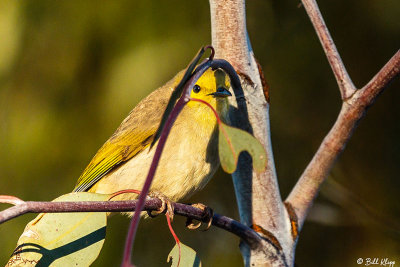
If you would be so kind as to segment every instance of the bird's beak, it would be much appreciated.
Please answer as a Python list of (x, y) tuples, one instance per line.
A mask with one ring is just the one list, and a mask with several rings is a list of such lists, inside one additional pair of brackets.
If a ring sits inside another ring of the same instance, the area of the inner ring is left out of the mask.
[(208, 94), (213, 96), (216, 97), (225, 97), (232, 96), (232, 95), (227, 89), (223, 87), (219, 87), (216, 92), (210, 94)]

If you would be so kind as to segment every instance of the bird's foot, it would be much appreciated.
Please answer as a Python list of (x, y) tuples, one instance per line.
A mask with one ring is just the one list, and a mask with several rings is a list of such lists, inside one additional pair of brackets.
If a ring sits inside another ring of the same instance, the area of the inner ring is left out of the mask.
[[(204, 231), (208, 230), (211, 226), (213, 217), (213, 210), (207, 206), (201, 203), (198, 203), (190, 205), (196, 208), (201, 209), (205, 214), (203, 217), (205, 222), (206, 220), (207, 222), (207, 227), (202, 231)], [(201, 226), (202, 222), (201, 221), (196, 223), (193, 222), (193, 219), (189, 218), (188, 218), (186, 222), (186, 227), (189, 229), (193, 230), (197, 229)]]
[(174, 213), (174, 207), (171, 200), (163, 194), (159, 192), (149, 192), (148, 195), (148, 197), (152, 198), (156, 198), (162, 201), (162, 205), (158, 210), (154, 211), (148, 211), (148, 216), (153, 218), (166, 211), (166, 213), (169, 217), (171, 221), (173, 221)]

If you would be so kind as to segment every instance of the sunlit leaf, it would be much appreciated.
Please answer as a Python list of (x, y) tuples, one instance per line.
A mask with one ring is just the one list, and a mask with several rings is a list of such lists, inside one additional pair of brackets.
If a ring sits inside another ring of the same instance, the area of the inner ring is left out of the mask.
[(171, 262), (171, 267), (178, 267), (178, 261), (179, 263), (179, 267), (202, 267), (201, 262), (195, 251), (191, 248), (182, 243), (180, 243), (181, 253), (181, 257), (179, 262), (179, 247), (177, 243), (175, 245), (169, 254), (167, 260), (167, 262)]
[[(28, 223), (24, 231), (18, 241), (17, 246), (6, 266), (89, 266), (98, 256), (103, 245), (106, 232), (106, 212), (81, 212), (79, 213), (43, 213), (38, 215), (35, 219)], [(81, 192), (64, 195), (54, 200), (55, 202), (82, 201), (106, 201), (111, 196), (107, 195)]]
[(267, 164), (267, 158), (265, 150), (261, 143), (254, 137), (250, 134), (240, 129), (229, 126), (221, 122), (219, 125), (219, 156), (222, 167), (224, 171), (228, 173), (232, 173), (236, 170), (239, 154), (243, 151), (247, 151), (251, 155), (253, 162), (253, 167), (255, 171), (260, 172), (265, 171)]

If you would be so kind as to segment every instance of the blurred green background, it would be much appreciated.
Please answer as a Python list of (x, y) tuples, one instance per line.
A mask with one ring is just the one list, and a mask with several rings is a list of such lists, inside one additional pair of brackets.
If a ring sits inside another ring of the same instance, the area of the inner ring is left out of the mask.
[[(0, 8), (0, 194), (14, 195), (26, 200), (51, 200), (72, 190), (76, 180), (93, 155), (135, 105), (150, 92), (168, 80), (186, 65), (201, 46), (210, 43), (210, 22), (208, 1), (130, 1), (126, 0), (106, 1), (2, 0)], [(369, 257), (388, 258), (400, 264), (399, 204), (400, 172), (399, 108), (400, 83), (397, 79), (381, 96), (362, 121), (333, 170), (301, 234), (297, 249), (296, 266), (357, 266), (356, 259)], [(272, 1), (252, 0), (247, 3), (248, 29), (254, 51), (263, 68), (271, 89), (271, 122), (273, 147), (282, 196), (286, 197), (334, 121), (340, 108), (340, 97), (335, 80), (305, 11), (297, 1)], [(363, 86), (400, 47), (400, 2), (396, 0), (334, 1), (320, 1), (320, 7), (354, 83), (359, 87)], [(205, 232), (185, 230), (183, 219), (177, 217), (174, 226), (182, 241), (197, 250), (205, 266), (242, 266), (237, 237), (215, 228)], [(134, 262), (140, 266), (167, 266), (165, 260), (174, 242), (162, 217), (141, 223), (134, 250)], [(231, 177), (219, 172), (206, 188), (188, 201), (205, 203), (219, 213), (238, 219)], [(129, 219), (115, 215), (109, 222), (106, 242), (100, 257), (92, 266), (119, 266)], [(25, 225), (35, 215), (25, 215), (0, 226), (0, 263), (6, 263)]]

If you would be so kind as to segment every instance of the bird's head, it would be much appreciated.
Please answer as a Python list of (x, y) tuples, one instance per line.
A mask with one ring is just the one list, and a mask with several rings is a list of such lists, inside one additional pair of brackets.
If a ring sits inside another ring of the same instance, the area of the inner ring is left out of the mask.
[[(192, 89), (190, 96), (192, 98), (200, 99), (208, 103), (216, 110), (219, 115), (223, 120), (228, 114), (228, 108), (229, 106), (228, 97), (233, 95), (229, 92), (230, 84), (229, 77), (223, 70), (219, 69), (214, 70), (208, 69), (198, 80), (194, 87)], [(191, 101), (187, 104), (192, 107), (202, 108), (210, 109), (200, 102)]]

